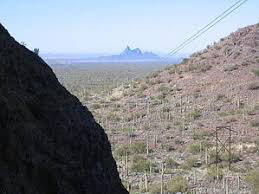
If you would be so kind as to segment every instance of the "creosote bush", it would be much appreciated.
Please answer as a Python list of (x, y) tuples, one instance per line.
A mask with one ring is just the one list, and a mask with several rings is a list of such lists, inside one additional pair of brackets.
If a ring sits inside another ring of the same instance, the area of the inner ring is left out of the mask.
[(224, 66), (224, 71), (227, 72), (233, 71), (238, 69), (239, 67), (239, 65), (235, 64), (229, 64)]
[(250, 171), (246, 177), (245, 176), (245, 181), (252, 187), (253, 191), (252, 193), (254, 194), (258, 194), (259, 192), (259, 169), (254, 170)]
[(136, 154), (142, 154), (146, 152), (146, 144), (143, 142), (137, 142), (139, 143), (132, 144), (131, 149), (132, 152)]
[(201, 112), (201, 110), (196, 109), (191, 113), (191, 117), (195, 120), (199, 119), (202, 115)]
[(175, 169), (179, 167), (179, 165), (176, 161), (171, 158), (167, 158), (164, 162), (167, 169), (168, 168)]
[(259, 128), (259, 121), (252, 121), (250, 124), (250, 126), (255, 128)]
[(217, 179), (221, 180), (223, 177), (223, 173), (222, 169), (218, 168), (218, 170), (217, 170), (215, 165), (214, 165), (210, 167), (209, 167), (207, 171), (207, 175), (206, 175), (209, 180), (213, 181)]
[(252, 72), (257, 76), (259, 76), (259, 69), (253, 69)]
[(131, 169), (134, 172), (145, 172), (149, 171), (151, 163), (151, 162), (148, 161), (148, 160), (141, 156), (136, 155), (136, 156), (133, 157), (133, 159)]
[(181, 166), (182, 168), (186, 170), (190, 170), (195, 167), (196, 167), (200, 166), (198, 165), (198, 161), (197, 158), (193, 157), (188, 157), (190, 158), (187, 158)]
[(201, 150), (202, 152), (203, 148), (202, 148), (201, 144), (197, 143), (192, 143), (194, 144), (190, 144), (188, 147), (188, 151), (193, 154), (199, 154)]
[(188, 192), (189, 188), (189, 185), (187, 179), (181, 176), (176, 176), (178, 177), (172, 178), (174, 179), (167, 184), (167, 189), (169, 193), (184, 193)]

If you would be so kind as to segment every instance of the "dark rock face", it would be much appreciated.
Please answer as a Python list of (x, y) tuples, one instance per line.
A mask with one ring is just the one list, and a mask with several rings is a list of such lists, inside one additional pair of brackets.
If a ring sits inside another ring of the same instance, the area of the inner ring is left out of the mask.
[(16, 42), (0, 23), (0, 193), (15, 194), (97, 194), (121, 194), (128, 193), (122, 185), (116, 167), (116, 163), (112, 157), (110, 144), (104, 131), (95, 121), (91, 113), (73, 96), (59, 83), (51, 69), (46, 64), (42, 59)]

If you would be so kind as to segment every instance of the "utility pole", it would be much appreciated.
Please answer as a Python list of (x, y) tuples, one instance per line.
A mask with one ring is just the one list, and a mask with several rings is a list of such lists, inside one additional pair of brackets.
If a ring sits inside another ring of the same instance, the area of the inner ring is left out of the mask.
[[(218, 171), (219, 155), (221, 151), (227, 151), (228, 153), (228, 166), (229, 170), (231, 169), (232, 155), (232, 146), (231, 148), (232, 140), (232, 133), (238, 133), (230, 128), (232, 127), (230, 126), (217, 126), (215, 132), (216, 150), (216, 162), (217, 178), (218, 176)], [(220, 140), (220, 132), (223, 131), (223, 134), (228, 134), (228, 135), (227, 139), (223, 142), (221, 138)]]

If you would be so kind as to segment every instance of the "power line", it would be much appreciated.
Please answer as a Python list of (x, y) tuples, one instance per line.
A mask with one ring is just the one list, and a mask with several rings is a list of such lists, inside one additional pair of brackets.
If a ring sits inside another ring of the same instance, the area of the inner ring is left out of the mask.
[(186, 40), (181, 44), (165, 56), (170, 56), (175, 54), (181, 50), (192, 42), (198, 38), (213, 27), (228, 16), (240, 7), (249, 0), (240, 0), (234, 4), (226, 10), (221, 14), (211, 21), (210, 23), (205, 26), (200, 30), (192, 36)]
[(182, 46), (187, 42), (197, 35), (212, 24), (216, 21), (223, 16), (234, 7), (242, 1), (244, 0), (240, 0), (234, 4), (218, 16), (205, 26), (197, 32), (197, 33), (193, 35), (181, 44), (168, 54), (169, 55)]
[(232, 10), (223, 17), (217, 21), (215, 23), (205, 30), (201, 31), (203, 32), (199, 34), (193, 38), (188, 42), (185, 44), (180, 48), (179, 48), (170, 54), (170, 55), (174, 55), (175, 54), (181, 50), (192, 42), (198, 38), (213, 27), (228, 16), (240, 7), (246, 2), (249, 0), (246, 0), (243, 2), (234, 9)]

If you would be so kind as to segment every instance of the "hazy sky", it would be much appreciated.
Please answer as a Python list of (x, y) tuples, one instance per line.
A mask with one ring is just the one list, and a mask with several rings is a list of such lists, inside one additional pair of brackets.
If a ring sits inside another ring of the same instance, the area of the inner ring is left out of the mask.
[[(24, 41), (31, 48), (39, 47), (42, 52), (73, 53), (92, 53), (96, 52), (105, 53), (113, 53), (120, 52), (128, 45), (132, 47), (138, 47), (144, 50), (167, 53), (188, 37), (197, 31), (220, 13), (237, 1), (235, 0), (219, 0), (215, 1), (203, 0), (0, 0), (0, 21), (19, 42)], [(218, 40), (241, 27), (259, 22), (259, 0), (249, 0), (248, 2), (218, 25), (182, 51), (184, 53), (189, 53), (203, 48), (208, 44)]]

